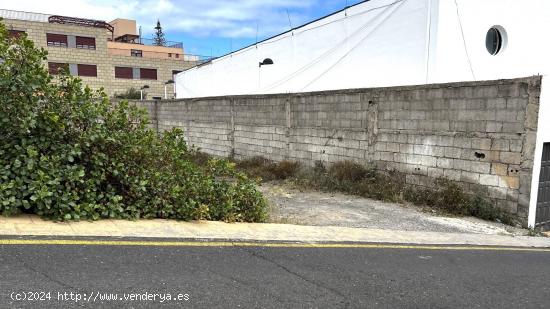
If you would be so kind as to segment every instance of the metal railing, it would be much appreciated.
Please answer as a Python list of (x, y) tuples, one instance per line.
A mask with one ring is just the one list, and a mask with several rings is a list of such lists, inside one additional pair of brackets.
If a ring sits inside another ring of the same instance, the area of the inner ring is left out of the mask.
[[(152, 46), (161, 46), (171, 48), (176, 48), (183, 49), (183, 43), (181, 42), (169, 41), (165, 41), (163, 45), (160, 45), (156, 44), (155, 40), (147, 38), (143, 38), (139, 37), (131, 40), (118, 40), (120, 41), (115, 40), (114, 42), (126, 43), (131, 44), (141, 45)], [(113, 41), (110, 38), (109, 41)]]
[(140, 38), (136, 40), (140, 41), (139, 42), (139, 44), (150, 46), (162, 46), (172, 48), (183, 48), (183, 43), (181, 42), (170, 41), (166, 41), (165, 40), (164, 45), (157, 45), (153, 39), (144, 38)]
[(207, 62), (212, 60), (213, 59), (217, 58), (216, 57), (208, 56), (196, 55), (188, 54), (184, 54), (184, 61), (195, 62), (199, 63), (198, 64)]
[(140, 58), (149, 58), (160, 59), (173, 60), (185, 62), (191, 62), (195, 64), (195, 65), (207, 62), (213, 59), (212, 57), (208, 56), (197, 55), (187, 54), (179, 54), (178, 58), (175, 57), (175, 54), (172, 54), (172, 58), (168, 56), (168, 53), (164, 52), (146, 51), (142, 51), (141, 56), (142, 57), (132, 56), (132, 50), (128, 49), (122, 49), (109, 47), (108, 50), (111, 51), (108, 55), (116, 56), (120, 56)]

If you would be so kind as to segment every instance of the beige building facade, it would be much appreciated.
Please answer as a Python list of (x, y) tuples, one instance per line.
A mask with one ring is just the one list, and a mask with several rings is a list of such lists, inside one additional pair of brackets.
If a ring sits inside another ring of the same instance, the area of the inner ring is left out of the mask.
[(137, 35), (135, 20), (117, 19), (109, 23), (99, 21), (48, 15), (44, 14), (4, 10), (0, 10), (0, 16), (12, 35), (17, 36), (23, 33), (38, 46), (48, 51), (47, 65), (51, 73), (55, 74), (61, 67), (68, 67), (72, 75), (79, 76), (84, 83), (95, 89), (103, 88), (110, 97), (125, 92), (131, 88), (139, 90), (143, 87), (148, 99), (159, 98), (175, 98), (175, 86), (169, 82), (174, 80), (174, 74), (197, 64), (197, 61), (189, 61), (190, 57), (184, 54), (182, 43), (163, 46), (152, 46), (150, 42), (146, 43)]

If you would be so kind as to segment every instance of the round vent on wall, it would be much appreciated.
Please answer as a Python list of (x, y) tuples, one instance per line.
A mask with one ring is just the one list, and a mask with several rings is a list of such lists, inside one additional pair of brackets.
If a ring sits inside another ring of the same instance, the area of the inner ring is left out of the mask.
[(500, 26), (492, 26), (488, 31), (486, 37), (486, 46), (487, 50), (491, 55), (495, 56), (503, 52), (506, 47), (507, 43), (507, 34), (504, 28)]

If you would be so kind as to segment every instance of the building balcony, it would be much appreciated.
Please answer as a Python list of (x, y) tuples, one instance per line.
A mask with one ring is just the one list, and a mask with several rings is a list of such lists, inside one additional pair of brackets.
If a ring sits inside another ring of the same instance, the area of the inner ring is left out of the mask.
[(158, 46), (170, 48), (178, 48), (183, 49), (183, 43), (181, 42), (169, 41), (165, 41), (163, 45), (157, 45), (153, 39), (143, 38), (139, 37), (139, 35), (126, 34), (116, 38), (113, 40), (109, 38), (108, 41), (112, 41), (122, 43), (134, 44), (138, 45), (151, 46)]

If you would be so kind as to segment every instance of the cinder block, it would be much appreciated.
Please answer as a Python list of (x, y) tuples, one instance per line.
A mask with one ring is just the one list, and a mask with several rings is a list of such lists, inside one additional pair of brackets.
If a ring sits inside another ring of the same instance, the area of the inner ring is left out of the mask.
[(461, 148), (451, 147), (445, 147), (445, 157), (448, 158), (452, 158), (457, 159), (461, 158), (461, 154), (462, 150)]
[(386, 148), (387, 151), (392, 152), (400, 152), (400, 144), (396, 143), (387, 143)]
[(504, 132), (511, 133), (523, 133), (524, 131), (524, 127), (523, 123), (503, 123), (503, 127), (502, 131)]
[(486, 162), (479, 162), (469, 161), (470, 165), (470, 171), (482, 174), (490, 174), (491, 168), (491, 164)]
[(472, 139), (472, 148), (482, 150), (490, 150), (491, 148), (491, 139), (487, 138), (476, 138)]
[(489, 197), (495, 199), (507, 200), (508, 189), (507, 188), (503, 188), (496, 186), (498, 187), (490, 187), (488, 193), (489, 191)]
[(444, 177), (450, 180), (455, 181), (460, 181), (461, 177), (461, 171), (449, 169), (445, 170), (444, 171)]
[(499, 179), (499, 187), (513, 189), (519, 189), (520, 185), (519, 181), (519, 177), (505, 176), (500, 176)]
[(449, 169), (453, 167), (453, 159), (443, 158), (437, 158), (437, 167), (447, 169)]
[(429, 169), (428, 167), (428, 175), (429, 177), (438, 178), (444, 177), (444, 169), (438, 168), (434, 168), (430, 167)]
[(472, 142), (471, 138), (462, 137), (458, 137), (454, 139), (454, 147), (463, 148), (472, 148)]
[(486, 132), (489, 133), (494, 133), (503, 132), (503, 124), (502, 122), (498, 122), (488, 121), (486, 125)]
[(471, 168), (470, 167), (471, 161), (468, 161), (460, 159), (454, 159), (453, 162), (453, 168), (457, 170), (466, 171), (470, 171)]
[(488, 186), (497, 187), (499, 186), (499, 181), (500, 177), (495, 175), (486, 175), (482, 174), (481, 176), (480, 174), (480, 184)]
[(461, 173), (460, 181), (462, 181), (468, 183), (479, 183), (480, 175), (481, 174), (469, 172), (463, 171)]
[(491, 148), (491, 150), (503, 151), (508, 152), (510, 151), (510, 141), (506, 139), (496, 139), (495, 141), (494, 139)]
[(514, 164), (518, 165), (521, 164), (521, 155), (520, 153), (512, 152), (501, 152), (500, 155), (500, 161), (503, 163)]
[(516, 152), (520, 153), (521, 152), (523, 147), (523, 143), (522, 140), (510, 140), (510, 151), (512, 152)]

